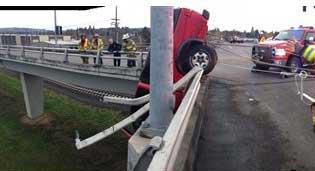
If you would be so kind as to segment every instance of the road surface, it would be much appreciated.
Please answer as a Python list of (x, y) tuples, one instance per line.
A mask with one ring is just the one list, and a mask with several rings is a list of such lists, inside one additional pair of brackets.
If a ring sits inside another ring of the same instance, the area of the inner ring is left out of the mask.
[[(289, 171), (315, 171), (315, 135), (312, 131), (311, 116), (309, 107), (298, 99), (297, 93), (297, 89), (293, 78), (282, 79), (278, 74), (256, 73), (251, 72), (245, 68), (251, 68), (252, 64), (249, 59), (251, 49), (246, 47), (226, 46), (222, 46), (217, 49), (219, 62), (214, 70), (211, 74), (211, 84), (208, 88), (210, 94), (204, 105), (207, 105), (207, 112), (204, 117), (204, 122), (200, 138), (197, 158), (195, 167), (197, 171)], [(305, 83), (305, 90), (315, 97), (315, 80), (310, 80)], [(276, 68), (272, 71), (279, 71)]]

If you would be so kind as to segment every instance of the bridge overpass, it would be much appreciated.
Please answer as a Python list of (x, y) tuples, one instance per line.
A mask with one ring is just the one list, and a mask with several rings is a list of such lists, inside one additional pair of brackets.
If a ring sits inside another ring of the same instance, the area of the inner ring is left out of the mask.
[[(122, 57), (119, 58), (122, 60), (122, 67), (115, 67), (111, 64), (114, 58), (110, 52), (102, 51), (101, 55), (94, 51), (89, 51), (85, 54), (80, 54), (78, 50), (74, 49), (60, 48), (30, 47), (31, 46), (8, 46), (2, 45), (0, 48), (0, 67), (20, 73), (28, 116), (33, 119), (43, 113), (43, 78), (55, 81), (93, 89), (101, 90), (127, 96), (133, 96), (135, 92), (138, 80), (143, 68), (147, 54), (147, 52), (136, 52), (136, 58), (129, 58), (125, 56), (129, 53), (122, 52)], [(93, 58), (99, 59), (102, 58), (104, 62), (104, 65), (95, 66), (94, 64), (81, 64), (81, 56), (88, 57), (92, 62)], [(128, 68), (125, 64), (128, 59), (136, 60), (136, 66), (132, 68)]]

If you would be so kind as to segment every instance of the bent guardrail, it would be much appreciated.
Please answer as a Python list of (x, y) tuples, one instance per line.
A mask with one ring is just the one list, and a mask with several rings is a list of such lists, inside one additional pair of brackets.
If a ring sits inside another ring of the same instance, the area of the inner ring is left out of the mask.
[[(135, 121), (144, 114), (149, 111), (149, 102), (148, 104), (150, 94), (138, 98), (132, 99), (128, 99), (112, 97), (104, 97), (108, 102), (122, 104), (133, 105), (137, 105), (146, 103), (148, 103), (128, 117), (116, 124), (109, 128), (108, 128), (101, 132), (97, 133), (97, 134), (86, 139), (81, 141), (78, 132), (76, 132), (76, 138), (75, 140), (77, 149), (81, 149), (91, 145), (111, 135), (130, 124)], [(203, 69), (199, 67), (194, 67), (190, 72), (185, 75), (182, 79), (175, 83), (174, 88), (174, 92), (181, 88), (182, 87), (190, 80), (195, 76), (195, 77), (191, 85), (196, 84), (200, 86), (200, 83), (198, 84), (194, 82), (199, 82), (201, 76), (203, 71)], [(196, 95), (191, 93), (189, 89), (185, 96)], [(194, 90), (192, 91), (197, 91), (197, 95), (198, 94), (198, 90)], [(183, 105), (185, 105), (190, 102), (184, 102), (187, 103)]]

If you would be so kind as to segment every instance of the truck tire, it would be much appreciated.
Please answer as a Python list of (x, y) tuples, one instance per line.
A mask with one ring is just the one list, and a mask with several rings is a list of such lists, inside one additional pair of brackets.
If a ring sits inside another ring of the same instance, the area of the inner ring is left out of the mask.
[(195, 66), (201, 66), (204, 70), (203, 74), (205, 75), (211, 72), (214, 68), (217, 62), (218, 57), (217, 56), (216, 52), (214, 49), (202, 44), (197, 44), (199, 45), (195, 45), (191, 46), (187, 53), (181, 56), (180, 57), (179, 62), (180, 60), (179, 65), (181, 65), (182, 71), (183, 73), (181, 74), (185, 74), (187, 73)]
[(270, 67), (266, 65), (256, 64), (255, 67), (255, 69), (262, 70), (268, 70), (269, 68)]
[(286, 68), (286, 71), (289, 72), (294, 73), (298, 73), (300, 70), (300, 68), (298, 68), (299, 65), (297, 61), (297, 58), (293, 56), (291, 56), (288, 61), (286, 65), (287, 66), (292, 68)]

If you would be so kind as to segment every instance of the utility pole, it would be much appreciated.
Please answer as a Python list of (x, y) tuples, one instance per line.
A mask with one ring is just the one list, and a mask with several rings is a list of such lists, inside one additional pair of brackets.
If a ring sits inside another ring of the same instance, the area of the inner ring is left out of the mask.
[(147, 120), (142, 124), (141, 131), (141, 135), (151, 138), (155, 136), (163, 136), (173, 116), (173, 112), (175, 99), (173, 93), (173, 7), (169, 6), (151, 6), (151, 48), (150, 52), (151, 56), (150, 67), (150, 107), (149, 116)]
[(56, 10), (54, 10), (54, 22), (55, 36), (55, 44), (57, 47), (57, 23)]
[(117, 5), (115, 8), (115, 18), (111, 19), (113, 22), (112, 21), (111, 25), (114, 25), (115, 29), (115, 41), (118, 42), (118, 30), (119, 22), (120, 18), (119, 20), (118, 17), (117, 12), (118, 14), (117, 9)]

